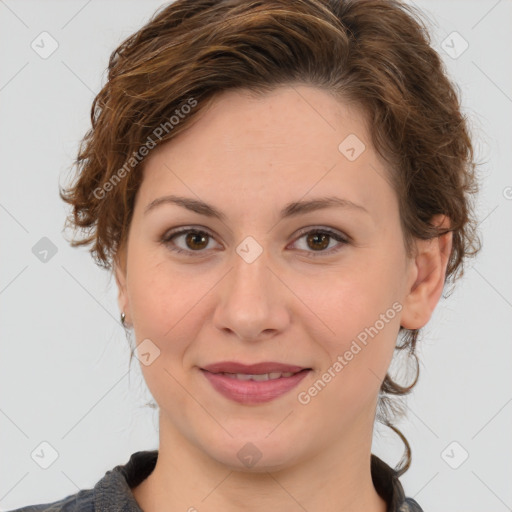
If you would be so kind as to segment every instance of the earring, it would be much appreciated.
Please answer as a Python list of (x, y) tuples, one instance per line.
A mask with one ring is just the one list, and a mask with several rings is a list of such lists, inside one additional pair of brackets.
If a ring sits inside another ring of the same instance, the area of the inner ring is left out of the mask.
[(121, 315), (121, 322), (123, 326), (125, 326), (125, 322), (126, 316), (124, 312), (122, 312)]

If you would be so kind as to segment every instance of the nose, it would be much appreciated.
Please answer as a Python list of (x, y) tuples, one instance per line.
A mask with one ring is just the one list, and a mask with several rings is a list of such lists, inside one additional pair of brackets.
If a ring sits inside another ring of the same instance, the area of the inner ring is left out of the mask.
[(270, 267), (267, 255), (264, 250), (257, 259), (251, 262), (246, 260), (235, 252), (233, 259), (233, 266), (217, 288), (217, 303), (214, 315), (214, 324), (216, 328), (221, 330), (244, 341), (256, 341), (270, 338), (285, 330), (290, 321), (290, 311), (288, 305), (293, 296), (279, 277), (277, 272)]

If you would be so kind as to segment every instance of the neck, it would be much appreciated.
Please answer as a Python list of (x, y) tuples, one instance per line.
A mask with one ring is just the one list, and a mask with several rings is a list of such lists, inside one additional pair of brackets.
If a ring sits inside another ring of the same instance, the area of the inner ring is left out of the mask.
[(165, 510), (239, 512), (254, 512), (262, 510), (276, 510), (321, 512), (387, 512), (386, 502), (377, 494), (372, 482), (370, 463), (371, 437), (361, 444), (360, 432), (341, 436), (342, 440), (339, 444), (294, 465), (279, 469), (260, 468), (258, 472), (231, 468), (211, 458), (183, 437), (161, 412), (160, 417), (160, 447), (155, 469), (141, 484), (132, 490), (134, 497), (145, 512), (154, 512)]

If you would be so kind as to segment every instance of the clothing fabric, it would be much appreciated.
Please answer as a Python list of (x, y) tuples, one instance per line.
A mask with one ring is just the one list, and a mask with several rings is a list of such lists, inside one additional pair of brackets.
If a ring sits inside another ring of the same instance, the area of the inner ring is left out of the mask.
[[(26, 506), (9, 512), (143, 512), (130, 491), (148, 477), (155, 467), (158, 455), (158, 450), (151, 451), (141, 451), (133, 453), (126, 465), (119, 465), (108, 471), (103, 476), (92, 489), (81, 490), (58, 501), (50, 503)], [(371, 455), (371, 473), (373, 482), (377, 492), (381, 495), (388, 505), (388, 512), (424, 512), (414, 499), (405, 497), (403, 488), (394, 470), (376, 456)]]

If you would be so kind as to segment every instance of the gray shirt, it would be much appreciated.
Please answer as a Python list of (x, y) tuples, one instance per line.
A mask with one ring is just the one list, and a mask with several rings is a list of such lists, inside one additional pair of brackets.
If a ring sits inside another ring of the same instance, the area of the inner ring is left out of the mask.
[[(135, 487), (150, 475), (156, 465), (158, 450), (151, 451), (140, 451), (132, 454), (129, 461), (124, 465), (119, 465), (106, 472), (103, 478), (97, 482), (94, 488), (80, 491), (55, 502), (28, 506), (10, 511), (14, 512), (142, 512), (131, 491)], [(388, 512), (423, 512), (415, 500), (405, 497), (403, 488), (394, 470), (373, 454), (371, 460), (371, 472), (374, 485), (377, 491), (388, 504)]]

